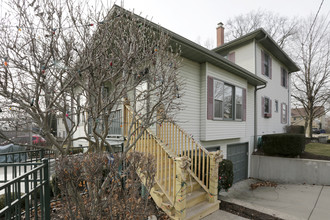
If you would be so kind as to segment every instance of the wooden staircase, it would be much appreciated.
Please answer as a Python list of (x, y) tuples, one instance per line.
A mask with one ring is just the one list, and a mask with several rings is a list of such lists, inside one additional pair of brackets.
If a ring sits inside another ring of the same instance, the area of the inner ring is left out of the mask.
[[(198, 143), (175, 124), (169, 122), (165, 122), (157, 126), (157, 135), (150, 130), (143, 128), (142, 123), (132, 113), (129, 106), (124, 107), (124, 135), (130, 143), (134, 145), (133, 150), (153, 155), (156, 161), (157, 170), (155, 179), (155, 183), (150, 193), (156, 204), (161, 208), (173, 219), (199, 219), (208, 215), (219, 209), (219, 201), (217, 200), (218, 174), (218, 164), (222, 158), (219, 152), (209, 152)], [(143, 183), (144, 179), (142, 171), (139, 175)]]

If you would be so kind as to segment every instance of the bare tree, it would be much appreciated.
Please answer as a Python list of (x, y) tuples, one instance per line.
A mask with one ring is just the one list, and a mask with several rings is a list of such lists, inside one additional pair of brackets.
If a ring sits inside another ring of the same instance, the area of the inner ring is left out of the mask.
[(314, 17), (310, 17), (301, 23), (298, 34), (294, 41), (296, 59), (302, 71), (295, 73), (293, 80), (293, 92), (292, 96), (298, 106), (302, 106), (306, 113), (306, 128), (307, 134), (310, 138), (312, 135), (312, 124), (314, 119), (320, 116), (325, 112), (318, 110), (320, 106), (326, 106), (329, 101), (330, 95), (330, 22), (327, 18), (323, 17), (314, 20)]
[[(180, 105), (179, 92), (182, 88), (177, 69), (180, 65), (177, 45), (171, 45), (170, 37), (157, 26), (141, 17), (115, 6), (110, 11), (104, 7), (95, 8), (84, 2), (78, 2), (71, 0), (56, 1), (36, 0), (30, 2), (13, 0), (9, 3), (11, 10), (7, 17), (3, 18), (0, 25), (1, 37), (0, 56), (4, 62), (0, 72), (0, 96), (7, 104), (2, 103), (1, 107), (5, 111), (16, 109), (25, 113), (36, 124), (41, 128), (42, 134), (48, 142), (63, 154), (68, 153), (69, 147), (64, 150), (63, 146), (81, 139), (88, 141), (93, 149), (98, 151), (111, 146), (107, 139), (108, 132), (113, 120), (113, 111), (118, 110), (123, 102), (130, 105), (134, 120), (128, 125), (129, 129), (126, 151), (135, 146), (129, 140), (133, 135), (135, 141), (142, 135), (143, 131), (166, 117), (170, 117)], [(62, 141), (55, 137), (51, 122), (54, 117), (62, 118), (67, 136)], [(85, 135), (79, 136), (74, 135), (80, 127), (84, 127)], [(136, 128), (135, 121), (140, 119), (142, 128)], [(157, 116), (161, 107), (162, 117)]]
[(285, 48), (288, 42), (297, 31), (298, 20), (295, 18), (289, 19), (288, 17), (282, 16), (273, 12), (259, 9), (260, 10), (254, 10), (246, 14), (242, 14), (234, 17), (228, 20), (225, 25), (226, 27), (226, 40), (230, 41), (253, 31), (259, 28), (264, 28), (269, 35), (274, 39), (281, 48)]

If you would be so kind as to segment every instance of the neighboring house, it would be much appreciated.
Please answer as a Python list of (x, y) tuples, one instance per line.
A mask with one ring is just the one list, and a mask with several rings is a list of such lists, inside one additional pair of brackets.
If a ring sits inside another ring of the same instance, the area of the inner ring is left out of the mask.
[[(328, 123), (327, 125), (325, 109), (323, 106), (318, 106), (316, 107), (315, 108), (315, 116), (316, 116), (313, 121), (312, 128), (325, 129), (327, 129)], [(306, 111), (303, 109), (305, 108), (293, 108), (291, 111), (291, 124), (293, 125), (297, 125), (306, 126)]]
[[(264, 134), (277, 133), (283, 132), (283, 127), (290, 124), (290, 73), (300, 70), (297, 66), (263, 29), (259, 29), (233, 41), (223, 44), (224, 29), (220, 26), (217, 31), (220, 42), (217, 48), (213, 50), (209, 50), (175, 33), (163, 28), (172, 38), (173, 42), (181, 45), (182, 66), (179, 71), (180, 75), (185, 79), (185, 86), (180, 97), (184, 108), (177, 114), (175, 119), (178, 125), (210, 151), (219, 149), (223, 151), (224, 157), (233, 161), (235, 168), (234, 181), (236, 182), (249, 176), (249, 157), (255, 148), (257, 137)], [(78, 128), (77, 136), (85, 134), (83, 128)], [(120, 135), (122, 128), (118, 128), (115, 135)], [(73, 145), (87, 145), (88, 143), (79, 142)]]

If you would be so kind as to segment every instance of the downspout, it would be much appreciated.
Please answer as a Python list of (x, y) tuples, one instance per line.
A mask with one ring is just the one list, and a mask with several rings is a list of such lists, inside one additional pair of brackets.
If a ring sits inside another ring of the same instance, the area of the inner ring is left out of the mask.
[(288, 80), (287, 84), (288, 82), (287, 88), (288, 86), (288, 100), (287, 115), (287, 125), (290, 126), (291, 122), (291, 89), (290, 91), (291, 85), (290, 87), (291, 83), (291, 73), (290, 76), (288, 71)]
[[(257, 130), (258, 126), (257, 121), (258, 123), (257, 116), (257, 91), (265, 88), (266, 86), (265, 84), (264, 86), (257, 88), (259, 87), (255, 86), (254, 99), (254, 150), (258, 149), (257, 148)], [(256, 42), (256, 40), (254, 40), (254, 49), (255, 67), (255, 75), (257, 75), (257, 55), (256, 57), (257, 51), (257, 42), (260, 42), (266, 39), (267, 37), (267, 35), (264, 35), (266, 36)]]
[(255, 124), (254, 129), (254, 150), (258, 149), (257, 148), (257, 91), (265, 88), (266, 86), (265, 84), (264, 86), (257, 88), (259, 87), (255, 86), (254, 101), (254, 126)]

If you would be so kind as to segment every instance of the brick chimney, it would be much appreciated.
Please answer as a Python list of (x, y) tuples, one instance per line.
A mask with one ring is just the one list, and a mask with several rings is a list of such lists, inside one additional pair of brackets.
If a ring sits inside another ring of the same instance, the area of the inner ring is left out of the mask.
[(218, 25), (216, 29), (217, 31), (217, 47), (218, 47), (224, 44), (224, 30), (223, 23), (221, 22), (219, 23), (218, 24)]

